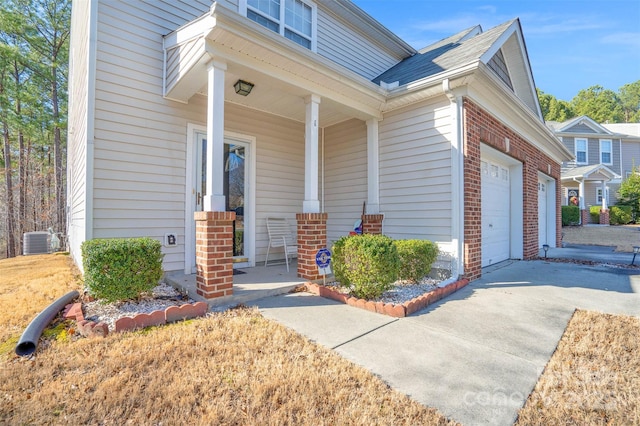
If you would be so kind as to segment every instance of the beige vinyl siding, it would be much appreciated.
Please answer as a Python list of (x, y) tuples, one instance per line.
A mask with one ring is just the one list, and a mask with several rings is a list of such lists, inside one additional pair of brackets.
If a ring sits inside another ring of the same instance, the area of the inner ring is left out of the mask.
[(99, 12), (96, 73), (93, 208), (93, 238), (148, 236), (162, 241), (165, 233), (175, 233), (178, 237), (178, 246), (163, 248), (165, 270), (184, 270), (185, 189), (186, 139), (187, 122), (204, 122), (207, 99), (196, 97), (186, 105), (173, 102), (162, 98), (162, 77), (163, 61), (162, 36), (207, 11), (211, 2), (133, 2), (115, 1), (111, 2), (99, 2)]
[(354, 222), (359, 219), (362, 213), (363, 202), (367, 200), (367, 145), (366, 124), (362, 121), (353, 119), (325, 129), (324, 134), (325, 145), (324, 150), (324, 211), (328, 213), (327, 226), (327, 237), (329, 246), (342, 236), (347, 235), (353, 230)]
[(205, 43), (204, 38), (196, 38), (167, 51), (166, 68), (166, 83), (167, 93), (171, 90), (172, 86), (176, 83), (180, 76), (187, 72), (200, 59), (199, 54)]
[[(266, 225), (266, 217), (287, 217), (292, 233), (296, 233), (296, 213), (301, 213), (304, 196), (304, 124), (276, 116), (227, 103), (225, 111), (225, 130), (255, 137), (257, 157), (256, 166), (256, 262), (264, 262), (268, 243), (268, 235)], [(281, 251), (271, 252), (270, 259), (284, 258)]]
[(425, 103), (420, 103), (386, 115), (380, 125), (380, 209), (384, 215), (384, 233), (396, 239), (412, 238), (427, 239), (440, 243), (449, 244), (451, 240), (452, 177), (451, 172), (451, 127), (450, 104), (445, 97)]
[(377, 46), (350, 28), (348, 23), (319, 8), (318, 12), (317, 45), (317, 53), (370, 80), (376, 77), (399, 62), (402, 58), (392, 54)]
[(70, 68), (73, 76), (69, 83), (69, 106), (67, 176), (67, 203), (69, 215), (68, 224), (69, 250), (76, 263), (81, 266), (81, 258), (80, 244), (86, 239), (87, 216), (87, 188), (88, 102), (89, 97), (88, 88), (88, 78), (90, 39), (90, 2), (74, 2), (72, 9), (72, 25), (73, 31), (71, 37)]

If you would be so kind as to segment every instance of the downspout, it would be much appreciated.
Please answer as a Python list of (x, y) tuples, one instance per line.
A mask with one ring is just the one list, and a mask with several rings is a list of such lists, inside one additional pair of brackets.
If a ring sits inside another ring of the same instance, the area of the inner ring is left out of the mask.
[(449, 79), (445, 79), (442, 83), (443, 92), (447, 96), (451, 103), (451, 156), (452, 196), (451, 215), (452, 224), (451, 240), (453, 261), (452, 262), (452, 278), (456, 278), (464, 275), (464, 173), (463, 136), (464, 132), (463, 113), (463, 103), (462, 96), (456, 95), (451, 87)]

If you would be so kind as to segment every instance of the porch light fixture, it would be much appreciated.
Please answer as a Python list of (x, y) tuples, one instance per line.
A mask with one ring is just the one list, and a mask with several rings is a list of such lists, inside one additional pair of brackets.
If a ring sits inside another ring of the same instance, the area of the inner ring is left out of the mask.
[(546, 260), (547, 258), (547, 253), (550, 247), (548, 244), (544, 244), (542, 247), (544, 251), (545, 257)]
[(236, 94), (240, 95), (245, 96), (249, 95), (252, 90), (254, 86), (255, 85), (251, 83), (243, 80), (238, 80), (234, 85), (235, 90)]
[(633, 246), (633, 251), (634, 253), (633, 258), (631, 264), (631, 266), (633, 266), (635, 261), (636, 256), (640, 251), (640, 246)]

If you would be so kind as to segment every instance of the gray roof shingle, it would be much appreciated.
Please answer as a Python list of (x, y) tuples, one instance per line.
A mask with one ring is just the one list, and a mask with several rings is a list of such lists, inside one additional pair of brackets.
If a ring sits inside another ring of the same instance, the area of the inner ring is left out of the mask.
[(479, 30), (478, 26), (470, 28), (433, 44), (422, 49), (416, 54), (402, 61), (372, 80), (375, 84), (380, 84), (380, 82), (391, 83), (398, 81), (400, 86), (449, 70), (463, 66), (478, 60), (490, 48), (506, 29), (510, 27), (515, 19), (497, 26), (483, 33), (473, 35)]

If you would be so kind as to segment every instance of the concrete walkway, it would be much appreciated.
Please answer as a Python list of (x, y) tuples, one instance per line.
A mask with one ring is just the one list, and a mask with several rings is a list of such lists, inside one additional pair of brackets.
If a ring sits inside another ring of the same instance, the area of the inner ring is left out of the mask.
[(554, 351), (575, 308), (640, 316), (640, 276), (633, 275), (636, 271), (617, 268), (537, 261), (509, 261), (483, 270), (483, 277), (445, 299), (407, 318), (396, 319), (358, 309), (304, 293), (298, 293), (268, 298), (256, 302), (264, 315), (293, 329), (324, 346), (334, 349), (346, 358), (368, 369), (395, 388), (427, 406), (436, 408), (446, 416), (467, 425), (507, 425), (512, 424)]

